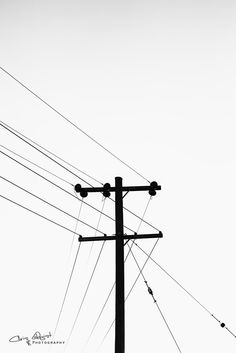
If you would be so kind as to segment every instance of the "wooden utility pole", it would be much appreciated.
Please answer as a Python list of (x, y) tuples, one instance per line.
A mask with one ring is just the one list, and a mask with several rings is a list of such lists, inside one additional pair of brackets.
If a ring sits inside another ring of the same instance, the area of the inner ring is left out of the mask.
[(123, 192), (138, 191), (148, 191), (151, 196), (156, 195), (156, 190), (160, 190), (162, 187), (155, 182), (153, 182), (148, 186), (132, 186), (124, 187), (122, 184), (122, 177), (115, 177), (115, 187), (111, 187), (107, 182), (103, 187), (91, 188), (82, 188), (80, 184), (75, 185), (75, 191), (80, 193), (81, 197), (86, 197), (91, 192), (102, 192), (105, 197), (109, 197), (111, 192), (115, 192), (115, 215), (116, 231), (115, 236), (105, 236), (89, 237), (80, 237), (78, 241), (88, 241), (115, 240), (116, 244), (116, 283), (115, 306), (115, 353), (125, 353), (125, 301), (124, 278), (124, 240), (155, 238), (163, 238), (162, 232), (155, 234), (145, 234), (139, 235), (135, 233), (132, 235), (128, 235), (124, 234), (123, 217)]

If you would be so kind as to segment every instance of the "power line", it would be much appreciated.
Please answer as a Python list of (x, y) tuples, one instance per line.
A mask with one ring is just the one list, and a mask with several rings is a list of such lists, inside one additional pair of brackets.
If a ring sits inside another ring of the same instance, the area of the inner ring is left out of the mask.
[(114, 282), (111, 288), (103, 305), (95, 322), (91, 331), (84, 347), (83, 351), (83, 353), (86, 348), (90, 340), (97, 325), (107, 304), (110, 297), (114, 288), (115, 288), (115, 282)]
[[(4, 155), (15, 162), (38, 176), (48, 182), (54, 186), (58, 188), (62, 191), (66, 193), (72, 197), (80, 201), (82, 201), (82, 199), (80, 199), (76, 196), (72, 194), (68, 191), (53, 182), (27, 166), (20, 162), (15, 159), (4, 152), (2, 151), (0, 151), (0, 153)], [(84, 201), (83, 201), (87, 206), (100, 213), (100, 210), (88, 203)], [(104, 216), (113, 221), (116, 221), (112, 217), (104, 213), (102, 213)], [(132, 229), (126, 226), (124, 227), (132, 232), (134, 232)]]
[(71, 186), (75, 186), (73, 184), (62, 178), (48, 170), (42, 167), (26, 158), (17, 153), (6, 147), (2, 145), (0, 145), (0, 147), (2, 147), (3, 148), (9, 152), (10, 152), (16, 156), (19, 157), (24, 160), (31, 164), (48, 173), (62, 181), (63, 181)]
[(169, 273), (156, 261), (150, 256), (134, 241), (132, 242), (147, 256), (149, 256), (150, 260), (154, 263), (170, 278), (187, 294), (200, 306), (212, 317), (218, 322), (219, 322), (221, 327), (227, 329), (228, 332), (236, 338), (236, 335), (232, 333), (232, 332), (225, 324), (225, 323), (216, 318), (210, 311), (186, 289)]
[[(6, 200), (26, 210), (27, 210), (32, 213), (37, 215), (42, 218), (60, 227), (70, 232), (74, 233), (74, 232), (74, 231), (54, 221), (34, 211), (14, 201), (2, 195), (0, 195), (0, 197), (1, 197)], [(77, 235), (80, 237), (82, 237), (82, 235), (78, 233), (75, 233)]]
[[(170, 278), (182, 289), (198, 304), (207, 312), (211, 315), (212, 315), (210, 311), (202, 304), (187, 290), (169, 273), (156, 261), (151, 257), (150, 256), (150, 260), (156, 265)], [(134, 240), (133, 242), (138, 248), (141, 251), (146, 255), (148, 255)]]
[(22, 187), (18, 185), (13, 182), (2, 176), (0, 176), (0, 178), (1, 178), (11, 184), (25, 192), (34, 197), (45, 203), (50, 206), (65, 214), (70, 217), (76, 220), (94, 230), (104, 235), (104, 232), (99, 231), (99, 230), (85, 222), (79, 219), (58, 207), (54, 205), (42, 198), (29, 191)]
[(139, 216), (130, 210), (125, 207), (123, 207), (125, 211), (129, 212), (131, 214), (143, 222), (151, 227), (155, 230), (159, 232), (161, 231), (156, 227), (152, 225), (147, 221), (143, 219), (143, 221), (141, 216)]
[[(78, 224), (80, 217), (82, 209), (83, 203), (83, 198), (80, 204), (79, 211), (75, 227), (75, 233), (77, 230)], [(72, 250), (75, 238), (75, 234), (74, 233), (72, 240), (70, 248), (69, 257), (69, 259), (72, 251)]]
[[(87, 173), (83, 172), (74, 166), (70, 164), (53, 153), (43, 147), (35, 142), (16, 130), (11, 127), (5, 123), (4, 122), (0, 122), (0, 126), (4, 127), (6, 129), (10, 132), (14, 134), (14, 135), (22, 140), (34, 148), (35, 148), (32, 144), (25, 141), (25, 139), (40, 147), (41, 148), (51, 154), (57, 158), (61, 160), (68, 165), (69, 165), (83, 173), (85, 175), (89, 177), (102, 185), (103, 185), (101, 182), (94, 178), (88, 175)], [(143, 219), (141, 217), (125, 207), (124, 206), (124, 210), (128, 212), (134, 216), (141, 220), (148, 225), (154, 229), (158, 231), (160, 231), (159, 229), (152, 225), (150, 223)], [(92, 185), (83, 179), (81, 178), (76, 174), (71, 171), (67, 168), (66, 168), (66, 170), (77, 177), (82, 180), (90, 186), (93, 187), (93, 185)], [(36, 148), (37, 150), (45, 155), (50, 159), (54, 161), (58, 164), (58, 162), (53, 159), (38, 149)], [(59, 165), (63, 168), (65, 169), (65, 168), (64, 166), (59, 163)], [(108, 198), (113, 202), (115, 202), (112, 198)], [(25, 138), (21, 138), (20, 136), (16, 135), (18, 134), (24, 137)]]
[(44, 152), (39, 149), (22, 137), (18, 135), (13, 131), (7, 127), (5, 126), (0, 122), (0, 126), (7, 130), (14, 135), (24, 142), (29, 145), (36, 150), (61, 167), (70, 173), (74, 176), (78, 178), (90, 186), (92, 186), (92, 185), (76, 174), (66, 167), (64, 166), (53, 158), (48, 155)]
[(58, 327), (61, 316), (64, 306), (68, 292), (71, 281), (73, 274), (74, 270), (77, 260), (81, 245), (81, 241), (78, 247), (74, 261), (70, 275), (68, 283), (66, 289), (63, 299), (56, 324), (53, 335), (53, 339), (55, 337), (56, 331)]
[(101, 248), (99, 253), (95, 264), (91, 275), (88, 283), (83, 297), (79, 308), (77, 312), (76, 316), (71, 329), (67, 340), (67, 344), (65, 348), (65, 350), (67, 346), (72, 334), (79, 316), (80, 313), (85, 300), (87, 294), (92, 280), (96, 269), (100, 258), (105, 244), (105, 241), (103, 241)]
[(41, 145), (31, 139), (14, 128), (2, 121), (0, 121), (2, 124), (6, 126), (12, 130), (16, 133), (23, 137), (27, 140), (29, 141), (40, 148), (58, 159), (69, 166), (75, 169), (81, 173), (88, 177), (94, 181), (102, 185), (103, 185), (102, 183), (87, 173), (81, 170), (75, 166), (71, 164), (54, 153), (50, 151)]
[[(102, 215), (104, 208), (106, 200), (106, 198), (104, 198), (102, 204), (101, 213), (100, 211), (99, 217), (96, 228), (94, 236), (98, 235), (97, 234), (97, 231), (99, 228), (102, 216)], [(91, 255), (94, 243), (94, 241), (92, 241), (91, 246), (89, 252), (88, 261)]]
[(1, 66), (0, 69), (24, 88), (38, 99), (66, 121), (75, 128), (83, 134), (100, 147), (131, 170), (142, 178), (148, 182), (150, 182), (143, 175), (138, 172), (132, 167), (117, 156), (95, 139), (73, 122), (47, 102), (29, 88), (14, 76)]
[[(140, 218), (140, 222), (139, 224), (136, 232), (138, 233), (142, 224), (148, 208), (150, 204), (151, 199), (152, 201), (152, 197), (151, 195), (144, 210), (142, 217)], [(160, 231), (157, 229), (156, 229), (156, 230)]]
[[(57, 329), (59, 322), (64, 306), (66, 298), (68, 292), (72, 277), (74, 270), (78, 255), (80, 248), (81, 243), (80, 243), (78, 248), (77, 251), (73, 265), (71, 273), (69, 279), (65, 294), (63, 300), (59, 314), (57, 321), (56, 326), (53, 337), (55, 336), (55, 333)], [(79, 221), (82, 208), (83, 203), (82, 201), (80, 208), (76, 224), (75, 231), (77, 230), (78, 221)], [(95, 234), (97, 233), (99, 226), (101, 217), (100, 216), (99, 218), (99, 222), (97, 226), (97, 228)], [(104, 205), (105, 201), (104, 203), (103, 201), (103, 207)], [(74, 241), (74, 236), (73, 239)], [(101, 212), (100, 215), (101, 216)]]
[[(139, 270), (139, 272), (142, 276), (145, 284), (148, 290), (148, 293), (152, 296), (154, 303), (158, 309), (164, 321), (171, 336), (176, 346), (180, 353), (181, 353), (181, 350), (171, 329), (170, 328), (169, 324), (168, 324), (166, 319), (161, 309), (160, 308), (159, 304), (157, 302), (156, 298), (155, 298), (152, 290), (149, 286), (147, 281), (143, 273), (143, 269), (141, 269), (135, 256), (131, 248), (128, 243), (128, 246), (130, 250), (134, 260)], [(150, 259), (150, 256), (149, 257)]]

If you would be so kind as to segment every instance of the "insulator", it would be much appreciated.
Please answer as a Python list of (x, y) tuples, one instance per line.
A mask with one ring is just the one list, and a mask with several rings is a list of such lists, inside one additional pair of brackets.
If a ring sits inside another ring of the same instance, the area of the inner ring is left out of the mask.
[(156, 191), (155, 191), (158, 187), (158, 185), (156, 181), (154, 181), (150, 183), (150, 186), (149, 193), (151, 196), (155, 196), (156, 195)]
[(111, 187), (112, 186), (108, 183), (105, 183), (103, 186), (103, 196), (106, 197), (110, 197), (110, 191), (109, 191)]
[(103, 192), (103, 196), (106, 197), (110, 197), (111, 194), (110, 193), (108, 190), (104, 190)]
[(76, 192), (80, 192), (81, 188), (81, 185), (80, 184), (76, 184), (74, 187), (74, 188)]
[(221, 327), (224, 328), (225, 327), (225, 323), (221, 323)]
[(80, 192), (80, 196), (83, 198), (87, 197), (88, 196), (88, 192), (84, 190), (81, 190)]
[(150, 183), (150, 187), (153, 188), (158, 188), (158, 185), (156, 181), (154, 181)]
[(155, 196), (156, 195), (156, 191), (154, 189), (150, 189), (149, 192), (149, 193), (151, 196)]
[(103, 186), (104, 191), (105, 190), (109, 190), (111, 187), (112, 186), (108, 183), (105, 183)]

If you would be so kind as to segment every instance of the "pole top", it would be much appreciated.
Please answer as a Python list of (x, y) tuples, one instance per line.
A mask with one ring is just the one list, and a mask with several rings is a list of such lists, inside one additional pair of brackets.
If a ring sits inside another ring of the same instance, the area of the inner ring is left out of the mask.
[(122, 177), (118, 176), (117, 177), (116, 175), (115, 180), (122, 180)]

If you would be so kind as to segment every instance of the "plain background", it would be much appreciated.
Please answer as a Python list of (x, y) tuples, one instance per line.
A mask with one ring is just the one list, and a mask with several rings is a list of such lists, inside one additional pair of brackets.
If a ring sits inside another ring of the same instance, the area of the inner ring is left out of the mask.
[[(151, 202), (146, 215), (148, 221), (163, 231), (164, 237), (158, 244), (153, 256), (163, 266), (236, 334), (235, 305), (235, 200), (236, 196), (235, 139), (235, 83), (236, 73), (235, 24), (236, 6), (234, 1), (39, 1), (23, 1), (0, 0), (0, 64), (92, 136), (135, 168), (149, 180), (156, 180), (163, 188)], [(24, 343), (8, 343), (9, 338), (14, 335), (29, 336), (38, 331), (45, 333), (54, 329), (77, 245), (73, 243), (73, 253), (69, 256), (73, 235), (0, 198), (1, 220), (1, 344), (4, 352), (48, 352), (45, 346), (29, 347)], [(122, 176), (126, 185), (147, 185), (145, 181), (106, 153), (31, 95), (5, 74), (0, 72), (1, 119), (42, 145), (101, 181), (113, 184), (115, 176)], [(236, 340), (149, 261), (144, 273), (183, 352), (235, 352)], [(126, 304), (126, 352), (178, 352), (141, 278)], [(114, 244), (106, 243), (97, 270), (66, 352), (81, 352), (94, 322), (114, 280)], [(101, 245), (96, 243), (88, 262), (90, 244), (83, 244), (57, 335), (58, 339), (67, 338)], [(79, 203), (1, 155), (1, 175), (13, 181), (73, 214), (78, 215)], [(80, 181), (2, 129), (0, 133), (1, 144), (8, 147), (75, 184)], [(0, 193), (73, 229), (76, 222), (50, 208), (2, 180)], [(95, 353), (114, 316), (114, 299), (113, 295), (84, 353)], [(147, 193), (129, 193), (124, 204), (138, 214), (142, 214), (149, 198)], [(126, 292), (139, 272), (131, 256), (126, 262)], [(80, 218), (96, 227), (99, 215), (84, 206)], [(113, 352), (115, 330), (111, 330), (100, 351), (104, 353)], [(108, 234), (114, 234), (114, 225), (103, 217), (99, 228)], [(102, 205), (101, 195), (93, 195), (85, 199), (100, 209)], [(125, 213), (125, 222), (133, 229), (137, 229), (139, 220)], [(114, 203), (106, 201), (104, 211), (114, 216)], [(138, 241), (147, 252), (151, 249), (154, 241)], [(92, 237), (94, 232), (79, 224), (78, 231)], [(47, 177), (72, 192), (73, 188), (52, 177)], [(140, 232), (146, 233), (155, 231), (143, 223)], [(142, 265), (146, 258), (135, 249), (138, 261)], [(50, 352), (61, 352), (62, 348), (55, 345)]]

